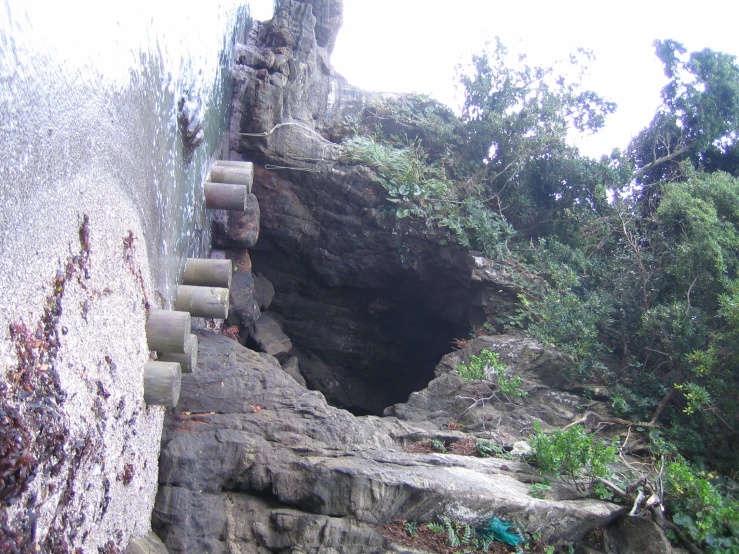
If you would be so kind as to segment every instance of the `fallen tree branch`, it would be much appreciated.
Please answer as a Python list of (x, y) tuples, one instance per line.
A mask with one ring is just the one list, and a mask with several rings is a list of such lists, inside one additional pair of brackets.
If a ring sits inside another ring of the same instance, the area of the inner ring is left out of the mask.
[(633, 502), (632, 510), (628, 514), (629, 516), (633, 516), (637, 514), (640, 510), (640, 503), (645, 497), (643, 492), (640, 488), (636, 497)]
[(625, 499), (630, 498), (626, 491), (622, 489), (615, 484), (608, 480), (604, 478), (596, 478), (595, 481), (603, 485), (609, 489), (615, 494)]
[(662, 412), (676, 392), (675, 386), (672, 386), (655, 410), (650, 423), (656, 423)]
[(610, 423), (622, 425), (630, 427), (633, 426), (638, 426), (652, 428), (659, 428), (660, 426), (654, 422), (635, 422), (615, 417), (606, 417), (592, 411), (587, 411), (583, 416), (563, 427), (564, 431), (576, 425), (585, 423), (589, 417), (591, 417), (602, 423)]

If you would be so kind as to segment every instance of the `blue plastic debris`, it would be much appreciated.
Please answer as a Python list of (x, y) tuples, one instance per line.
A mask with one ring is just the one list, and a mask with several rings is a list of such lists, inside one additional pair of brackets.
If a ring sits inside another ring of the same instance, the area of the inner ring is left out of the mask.
[(513, 526), (511, 524), (496, 517), (485, 525), (476, 529), (476, 533), (480, 536), (489, 540), (494, 540), (507, 543), (512, 546), (516, 546), (523, 540), (521, 536), (516, 533), (513, 533), (508, 530)]

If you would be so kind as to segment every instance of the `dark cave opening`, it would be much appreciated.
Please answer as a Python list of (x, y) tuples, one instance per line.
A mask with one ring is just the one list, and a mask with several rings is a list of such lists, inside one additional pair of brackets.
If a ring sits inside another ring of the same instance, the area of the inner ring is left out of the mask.
[(322, 391), (331, 405), (345, 409), (356, 415), (381, 415), (386, 407), (406, 401), (411, 393), (425, 388), (434, 377), (434, 369), (442, 357), (451, 351), (453, 339), (468, 336), (469, 327), (454, 321), (444, 313), (437, 282), (433, 291), (428, 284), (399, 276), (391, 280), (392, 286), (381, 288), (364, 288), (360, 286), (332, 286), (312, 269), (283, 254), (272, 252), (254, 252), (252, 256), (254, 271), (261, 273), (274, 284), (275, 297), (268, 311), (279, 321), (294, 347), (290, 355), (298, 358), (300, 371), (310, 389)]

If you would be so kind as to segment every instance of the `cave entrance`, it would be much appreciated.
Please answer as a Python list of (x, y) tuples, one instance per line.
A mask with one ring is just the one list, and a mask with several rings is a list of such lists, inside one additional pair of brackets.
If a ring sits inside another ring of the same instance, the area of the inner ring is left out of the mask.
[(391, 288), (374, 289), (342, 286), (331, 286), (315, 276), (310, 269), (297, 267), (293, 260), (281, 260), (273, 255), (255, 252), (252, 258), (255, 272), (260, 272), (272, 282), (276, 294), (268, 311), (277, 318), (294, 347), (290, 355), (298, 358), (300, 371), (310, 389), (322, 391), (331, 405), (345, 409), (357, 415), (381, 415), (386, 407), (406, 401), (411, 393), (425, 388), (434, 377), (434, 369), (442, 357), (451, 351), (453, 339), (468, 336), (469, 328), (444, 315), (437, 290), (431, 291), (422, 283), (399, 279)]
[[(355, 354), (347, 352), (343, 359), (335, 361), (354, 374), (359, 369), (358, 376), (348, 375), (348, 382), (355, 392), (349, 391), (347, 403), (341, 407), (357, 415), (380, 415), (387, 406), (407, 401), (411, 393), (425, 388), (434, 377), (434, 370), (441, 358), (451, 350), (451, 342), (456, 336), (454, 326), (413, 299), (401, 297), (386, 301), (383, 312), (370, 320), (375, 326), (374, 332), (365, 334), (367, 342), (364, 348)], [(377, 295), (373, 293), (370, 303), (378, 303)]]

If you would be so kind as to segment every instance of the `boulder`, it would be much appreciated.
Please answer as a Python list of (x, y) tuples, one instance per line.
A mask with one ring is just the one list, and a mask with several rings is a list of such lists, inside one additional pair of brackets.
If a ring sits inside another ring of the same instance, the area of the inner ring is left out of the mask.
[(209, 331), (199, 330), (199, 372), (183, 376), (180, 402), (165, 420), (160, 463), (160, 484), (152, 525), (171, 552), (384, 552), (393, 547), (379, 532), (377, 526), (397, 518), (429, 522), (445, 514), (456, 520), (475, 523), (494, 515), (518, 522), (529, 532), (541, 532), (545, 541), (574, 541), (596, 527), (605, 526), (624, 510), (620, 506), (596, 500), (555, 494), (550, 499), (533, 498), (527, 484), (538, 479), (525, 464), (514, 460), (431, 453), (413, 453), (405, 450), (415, 439), (434, 438), (451, 443), (468, 437), (458, 431), (431, 431), (394, 418), (358, 417), (328, 405), (321, 393), (305, 389), (287, 374), (272, 355), (250, 351), (236, 342)]
[(268, 313), (264, 313), (256, 322), (250, 334), (250, 338), (255, 342), (259, 349), (271, 355), (275, 356), (288, 353), (292, 348), (292, 343), (282, 330), (282, 328), (278, 321)]
[(259, 237), (260, 221), (260, 209), (257, 197), (249, 192), (247, 196), (247, 206), (245, 211), (214, 210), (211, 216), (213, 246), (217, 248), (251, 248), (256, 244)]
[(129, 542), (125, 552), (125, 554), (168, 554), (167, 549), (157, 535), (152, 530), (146, 534), (140, 537), (132, 538)]
[[(423, 389), (410, 395), (407, 402), (393, 405), (385, 409), (384, 414), (417, 424), (443, 429), (452, 424), (461, 424), (469, 431), (484, 431), (493, 434), (498, 441), (508, 446), (515, 446), (521, 439), (521, 429), (529, 427), (537, 420), (545, 428), (566, 425), (576, 418), (582, 398), (558, 387), (566, 388), (570, 385), (566, 375), (564, 360), (555, 350), (547, 349), (520, 332), (506, 335), (483, 336), (468, 342), (462, 348), (443, 357), (435, 370), (436, 377)], [(499, 394), (495, 379), (464, 381), (459, 375), (457, 366), (467, 364), (471, 355), (479, 355), (483, 349), (499, 354), (500, 363), (505, 365), (507, 377), (521, 377), (521, 389), (528, 394), (525, 400)], [(526, 446), (518, 445), (518, 450), (525, 450)]]
[(273, 284), (261, 273), (257, 273), (254, 277), (255, 293), (255, 299), (261, 310), (266, 311), (269, 307), (274, 299), (275, 291)]
[(294, 378), (297, 382), (303, 386), (306, 386), (306, 382), (303, 376), (300, 371), (299, 362), (298, 358), (293, 356), (284, 361), (281, 365), (283, 370), (288, 374)]
[(606, 530), (618, 554), (641, 554), (645, 553), (656, 554), (672, 554), (674, 550), (661, 528), (650, 517), (622, 517)]
[(230, 320), (239, 325), (244, 329), (249, 329), (260, 319), (261, 313), (256, 297), (255, 282), (251, 271), (237, 271), (233, 273), (232, 284), (230, 290)]

